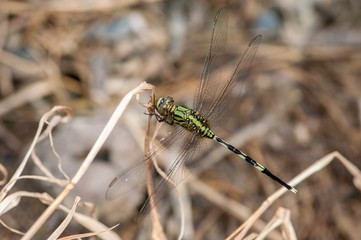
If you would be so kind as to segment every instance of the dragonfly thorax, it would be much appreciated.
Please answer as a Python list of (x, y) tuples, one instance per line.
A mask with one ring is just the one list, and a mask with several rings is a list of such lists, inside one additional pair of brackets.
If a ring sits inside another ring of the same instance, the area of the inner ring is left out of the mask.
[(213, 138), (214, 135), (210, 128), (208, 120), (195, 110), (191, 109), (187, 107), (174, 104), (174, 99), (168, 96), (163, 98), (158, 99), (156, 107), (159, 114), (164, 117), (159, 121), (164, 121), (169, 124), (175, 123), (188, 130), (189, 131), (194, 133), (202, 137)]

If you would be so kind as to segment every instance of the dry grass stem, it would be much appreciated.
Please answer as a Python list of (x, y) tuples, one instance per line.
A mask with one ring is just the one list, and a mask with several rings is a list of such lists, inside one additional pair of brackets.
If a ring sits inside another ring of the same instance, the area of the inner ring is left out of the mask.
[[(246, 207), (242, 205), (238, 202), (234, 200), (228, 198), (223, 195), (217, 191), (212, 189), (206, 184), (191, 175), (189, 180), (191, 181), (190, 188), (200, 194), (208, 200), (222, 209), (233, 216), (243, 221), (247, 220), (251, 214), (251, 211)], [(258, 219), (254, 226), (255, 230), (261, 231), (266, 227), (266, 223)], [(276, 240), (281, 238), (281, 234), (273, 231), (268, 237), (272, 239)]]
[(50, 131), (48, 136), (49, 136), (50, 145), (53, 153), (56, 157), (58, 161), (58, 169), (59, 171), (67, 181), (70, 181), (70, 178), (69, 177), (65, 172), (62, 167), (61, 157), (59, 155), (55, 149), (53, 138), (52, 132)]
[[(118, 226), (119, 225), (116, 225), (112, 227), (105, 230), (104, 230), (97, 232), (92, 233), (76, 234), (69, 236), (60, 238), (57, 240), (65, 240), (80, 239), (93, 237), (97, 236), (101, 238), (101, 239), (108, 240), (121, 240), (121, 238), (120, 238), (116, 235), (110, 236), (103, 233), (107, 233), (105, 232), (110, 231)], [(101, 236), (103, 237), (100, 237)]]
[(108, 10), (120, 8), (129, 6), (137, 4), (144, 4), (148, 2), (149, 3), (156, 2), (159, 0), (148, 0), (144, 1), (136, 0), (131, 0), (115, 1), (109, 0), (95, 1), (91, 4), (90, 4), (85, 0), (77, 1), (75, 2), (71, 0), (65, 0), (61, 2), (53, 2), (49, 3), (47, 7), (52, 11), (59, 12), (78, 12), (101, 11), (108, 11)]
[(136, 88), (131, 91), (125, 96), (116, 109), (108, 122), (93, 146), (84, 160), (82, 164), (70, 182), (63, 191), (42, 214), (30, 228), (22, 239), (26, 240), (31, 238), (45, 222), (56, 209), (78, 182), (88, 168), (91, 163), (114, 127), (120, 117), (133, 96), (146, 90), (153, 90), (154, 87), (144, 82)]
[[(70, 183), (69, 182), (69, 181), (63, 179), (59, 179), (54, 177), (50, 177), (35, 175), (23, 175), (19, 177), (18, 178), (13, 180), (15, 182), (19, 180), (23, 180), (27, 179), (27, 180), (31, 179), (34, 180), (38, 180), (50, 183), (54, 183), (58, 185), (59, 186), (65, 186)], [(10, 184), (10, 181), (9, 182)]]
[[(318, 160), (313, 164), (309, 167), (303, 171), (289, 182), (290, 185), (296, 186), (310, 176), (326, 167), (327, 165), (335, 159), (338, 159), (354, 177), (354, 183), (357, 188), (361, 191), (360, 184), (361, 174), (359, 169), (355, 166), (348, 160), (342, 156), (339, 152), (333, 152), (329, 154)], [(231, 234), (227, 239), (231, 239), (235, 237), (235, 239), (242, 239), (260, 216), (279, 198), (288, 190), (281, 188), (269, 197), (262, 204), (248, 219), (245, 223), (244, 223)]]
[(49, 237), (48, 240), (55, 240), (59, 238), (59, 237), (63, 232), (69, 224), (72, 219), (79, 202), (80, 202), (80, 197), (77, 196), (75, 199), (74, 203), (71, 209), (64, 220), (63, 221), (53, 232)]
[(9, 195), (4, 199), (0, 203), (0, 215), (2, 215), (14, 208), (17, 207), (21, 199), (21, 198), (26, 197), (37, 198), (43, 202), (48, 202), (52, 201), (52, 198), (46, 193), (41, 193), (22, 191), (18, 191), (14, 193)]
[(5, 228), (14, 233), (18, 235), (24, 235), (25, 233), (11, 227), (6, 224), (0, 219), (0, 224), (4, 226), (4, 228)]
[[(46, 80), (42, 80), (44, 81), (39, 81), (32, 84), (30, 84), (13, 94), (0, 101), (0, 116), (1, 116), (13, 110), (18, 107), (44, 97), (48, 95), (52, 92), (51, 89), (52, 89), (50, 83)], [(32, 93), (36, 92), (36, 94), (35, 95)]]
[(5, 184), (7, 182), (8, 178), (8, 172), (6, 168), (5, 168), (3, 164), (0, 164), (0, 171), (3, 176), (3, 177), (0, 181), (0, 186)]
[(291, 214), (290, 210), (280, 207), (276, 212), (275, 216), (268, 222), (265, 228), (262, 232), (261, 231), (255, 239), (257, 240), (261, 240), (266, 238), (269, 233), (278, 227), (281, 226), (283, 239), (290, 240), (296, 240), (297, 238), (293, 227), (291, 221), (291, 217), (290, 219)]
[[(26, 74), (34, 76), (44, 76), (44, 71), (39, 64), (33, 62), (17, 56), (6, 51), (2, 50), (0, 57), (0, 61), (2, 64), (10, 66), (15, 69)], [(49, 85), (50, 89), (52, 88)]]
[[(152, 115), (148, 115), (148, 122), (147, 126), (144, 150), (146, 154), (147, 159), (149, 160), (147, 164), (147, 186), (148, 194), (150, 198), (152, 222), (152, 236), (156, 239), (167, 239), (165, 234), (161, 223), (157, 205), (154, 201), (152, 193), (154, 192), (154, 188), (151, 167), (153, 163), (153, 165), (160, 176), (164, 179), (171, 185), (172, 185), (176, 193), (179, 202), (181, 217), (181, 225), (179, 234), (178, 239), (182, 239), (183, 236), (185, 223), (184, 216), (183, 203), (176, 185), (169, 179), (165, 172), (160, 168), (158, 164), (157, 159), (153, 158), (147, 154), (150, 150), (161, 127), (164, 123), (157, 122), (156, 128), (154, 131), (152, 139), (150, 136), (151, 121)], [(149, 113), (153, 113), (156, 99), (154, 92), (150, 100), (151, 104), (145, 104), (139, 101), (137, 97), (138, 102), (144, 107), (147, 108)]]
[[(92, 236), (98, 235), (96, 236), (100, 238), (100, 239), (109, 240), (120, 240), (120, 238), (117, 234), (112, 231), (112, 229), (118, 226), (118, 224), (110, 228), (109, 228), (94, 218), (77, 212), (73, 212), (72, 219), (76, 221), (81, 225), (91, 231), (91, 233), (87, 233), (87, 235)], [(59, 205), (59, 209), (63, 211), (68, 214), (72, 211), (63, 205)], [(83, 205), (85, 203), (81, 202), (80, 201), (79, 205)], [(75, 204), (74, 202), (73, 209)]]
[[(326, 155), (317, 161), (299, 174), (289, 182), (291, 185), (296, 186), (304, 180), (308, 178), (308, 177), (321, 170), (324, 168), (335, 159), (340, 161), (351, 174), (354, 177), (353, 182), (356, 188), (358, 188), (361, 192), (361, 173), (359, 169), (347, 159), (337, 151), (335, 151)], [(273, 196), (276, 195), (277, 191)]]
[(36, 166), (50, 179), (56, 179), (56, 178), (51, 172), (51, 171), (46, 168), (43, 164), (39, 158), (36, 153), (36, 150), (34, 150), (31, 155), (32, 155), (32, 159)]
[[(144, 145), (145, 158), (149, 161), (147, 161), (146, 181), (148, 196), (150, 197), (149, 202), (151, 210), (152, 209), (151, 213), (152, 223), (152, 238), (162, 240), (167, 239), (162, 225), (161, 223), (160, 216), (158, 211), (156, 201), (155, 203), (153, 197), (154, 187), (152, 175), (152, 162), (154, 161), (149, 154), (151, 146), (151, 121), (152, 115), (148, 115), (148, 118), (146, 131)], [(155, 93), (153, 92), (152, 96), (150, 101), (151, 103), (148, 108), (149, 113), (153, 113), (153, 107), (155, 104)]]
[(118, 226), (119, 225), (116, 225), (112, 227), (105, 230), (99, 231), (100, 232), (91, 233), (77, 234), (65, 237), (60, 238), (57, 240), (67, 240), (78, 239), (89, 238), (94, 236), (98, 236), (98, 237), (103, 235), (104, 236), (100, 238), (106, 240), (121, 240), (117, 235), (113, 236), (105, 235), (104, 233), (108, 231), (110, 231)]
[(203, 219), (193, 237), (193, 240), (199, 240), (204, 239), (204, 237), (209, 230), (210, 232), (210, 230), (217, 221), (220, 216), (221, 216), (222, 212), (220, 208), (215, 208), (217, 209), (212, 209), (207, 216)]
[(21, 163), (10, 180), (8, 184), (5, 185), (2, 189), (0, 193), (0, 202), (4, 199), (7, 194), (16, 182), (16, 179), (20, 176), (24, 169), (28, 160), (36, 145), (38, 141), (45, 123), (47, 122), (49, 118), (56, 114), (60, 112), (63, 112), (67, 114), (61, 118), (61, 122), (66, 122), (70, 119), (72, 114), (70, 108), (67, 107), (57, 106), (51, 110), (47, 113), (43, 115), (39, 123), (39, 125), (37, 131), (30, 147), (26, 154)]
[[(58, 160), (58, 169), (63, 175), (66, 180), (64, 180), (68, 183), (70, 182), (70, 178), (67, 175), (62, 169), (61, 164), (61, 159), (58, 153), (56, 152), (55, 147), (53, 142), (52, 133), (53, 129), (60, 123), (62, 118), (59, 116), (54, 116), (51, 120), (46, 122), (47, 123), (47, 127), (42, 133), (39, 137), (38, 142), (39, 143), (47, 138), (49, 138), (50, 143), (53, 154), (55, 155)], [(37, 166), (48, 178), (53, 179), (50, 181), (54, 182), (58, 182), (61, 185), (63, 185), (64, 181), (55, 177), (42, 163), (36, 153), (36, 149), (35, 148), (33, 152), (32, 150), (31, 156), (33, 161)]]

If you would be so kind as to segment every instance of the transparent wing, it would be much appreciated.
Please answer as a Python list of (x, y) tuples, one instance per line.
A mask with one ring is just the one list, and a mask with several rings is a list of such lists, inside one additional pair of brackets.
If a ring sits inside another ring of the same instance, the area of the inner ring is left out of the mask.
[(213, 30), (208, 56), (205, 60), (201, 74), (201, 78), (196, 90), (193, 103), (193, 108), (202, 114), (204, 114), (208, 112), (214, 100), (220, 91), (219, 87), (223, 86), (220, 81), (222, 78), (220, 73), (219, 68), (222, 64), (223, 57), (225, 53), (226, 47), (227, 36), (228, 14), (227, 9), (223, 8), (217, 11), (217, 13), (214, 21)]
[(200, 138), (194, 134), (188, 133), (188, 137), (186, 139), (186, 143), (181, 149), (178, 153), (176, 158), (173, 160), (168, 172), (167, 177), (175, 185), (173, 186), (167, 179), (162, 179), (155, 189), (153, 194), (147, 199), (139, 213), (137, 220), (138, 222), (142, 220), (151, 211), (153, 206), (150, 204), (150, 200), (152, 197), (156, 206), (167, 194), (169, 192), (174, 189), (174, 187), (181, 183), (189, 174), (185, 169), (185, 165), (192, 160), (197, 159), (202, 152), (205, 145), (205, 141), (200, 141)]
[[(185, 168), (186, 163), (192, 161), (197, 158), (202, 151), (205, 144), (203, 140), (199, 142), (200, 138), (193, 134), (178, 126), (176, 126), (176, 131), (164, 138), (162, 142), (153, 147), (150, 153), (150, 157), (159, 161), (162, 159), (169, 162), (171, 164), (167, 172), (166, 170), (167, 179), (171, 180), (174, 186), (166, 180), (162, 179), (155, 189), (151, 196), (147, 199), (139, 213), (137, 221), (139, 221), (149, 214), (153, 207), (150, 203), (150, 198), (154, 199), (155, 204), (157, 204), (176, 186), (186, 178), (188, 174)], [(140, 185), (145, 183), (146, 169), (146, 163), (149, 159), (145, 158), (137, 162), (111, 181), (106, 193), (106, 199), (112, 200), (135, 189)]]
[(232, 76), (226, 83), (222, 89), (220, 93), (212, 104), (208, 112), (205, 116), (210, 122), (216, 128), (222, 125), (230, 115), (235, 106), (240, 95), (240, 91), (236, 98), (230, 93), (236, 84), (240, 84), (243, 86), (244, 81), (247, 75), (249, 69), (252, 63), (261, 41), (262, 37), (261, 35), (258, 35), (250, 42), (248, 47), (244, 53), (237, 66)]
[[(146, 169), (148, 159), (144, 157), (140, 160), (136, 162), (113, 179), (106, 190), (105, 197), (108, 200), (112, 200), (117, 198), (135, 189), (141, 185), (145, 183)], [(184, 137), (187, 131), (180, 127), (178, 127), (168, 135), (161, 139), (159, 143), (152, 147), (149, 153), (150, 158), (158, 157), (165, 154), (170, 151), (171, 145), (179, 145)]]

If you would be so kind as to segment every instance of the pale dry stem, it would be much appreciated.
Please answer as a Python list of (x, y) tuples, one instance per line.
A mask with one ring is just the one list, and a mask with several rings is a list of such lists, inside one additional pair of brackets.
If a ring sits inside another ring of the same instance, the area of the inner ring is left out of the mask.
[[(103, 235), (107, 232), (111, 232), (111, 230), (115, 228), (120, 224), (118, 224), (114, 226), (101, 231), (89, 233), (79, 234), (77, 234), (65, 237), (60, 238), (57, 240), (65, 240), (80, 239), (89, 238), (95, 236), (99, 236)], [(120, 239), (119, 237), (115, 238), (105, 237), (103, 239)]]
[(66, 218), (63, 221), (53, 233), (49, 236), (48, 240), (56, 240), (66, 228), (69, 224), (72, 219), (75, 212), (76, 208), (77, 207), (79, 203), (81, 198), (77, 196), (76, 197), (74, 203)]
[[(324, 168), (331, 162), (335, 159), (338, 159), (353, 176), (354, 178), (353, 182), (356, 187), (361, 191), (361, 173), (359, 169), (353, 164), (339, 153), (340, 152), (335, 151), (326, 155), (322, 158), (318, 160), (313, 164), (303, 171), (289, 182), (290, 185), (295, 186), (310, 176)], [(281, 188), (272, 195), (266, 199), (258, 209), (249, 217), (247, 221), (234, 231), (227, 239), (243, 239), (244, 237), (255, 222), (272, 204), (285, 193), (287, 192), (287, 189)]]
[[(149, 155), (151, 143), (151, 139), (150, 128), (152, 115), (148, 115), (148, 119), (145, 137), (144, 148), (145, 155), (146, 159), (148, 159), (147, 163), (147, 167), (146, 176), (147, 180), (146, 182), (149, 199), (150, 203), (150, 207), (152, 210), (150, 214), (151, 214), (152, 222), (152, 235), (153, 239), (167, 239), (162, 225), (161, 222), (159, 213), (155, 202), (152, 194), (154, 191), (154, 186), (152, 176), (152, 159)], [(150, 101), (153, 103), (147, 106), (143, 104), (142, 105), (147, 107), (149, 112), (149, 113), (153, 113), (154, 109), (153, 107), (155, 103), (155, 94), (154, 91)]]
[[(54, 116), (49, 123), (47, 120), (47, 127), (42, 133), (39, 137), (38, 143), (39, 143), (49, 137), (50, 142), (52, 150), (54, 154), (58, 160), (58, 168), (59, 170), (63, 175), (67, 182), (70, 182), (70, 178), (67, 175), (62, 169), (61, 165), (61, 159), (58, 153), (56, 152), (55, 147), (53, 143), (52, 132), (55, 127), (61, 122), (61, 117), (59, 116)], [(36, 149), (34, 149), (31, 154), (33, 161), (42, 172), (51, 179), (52, 179), (53, 183), (58, 181), (63, 182), (64, 180), (56, 178), (42, 163), (41, 161), (36, 154)]]
[(2, 173), (3, 177), (0, 181), (0, 185), (4, 185), (7, 181), (8, 177), (8, 172), (6, 168), (5, 168), (3, 164), (0, 164), (0, 172)]
[[(83, 226), (92, 231), (89, 236), (98, 235), (100, 239), (115, 240), (121, 240), (115, 233), (109, 231), (110, 229), (104, 225), (93, 218), (79, 213), (75, 212), (75, 209), (80, 199), (77, 197), (76, 201), (75, 201), (71, 210), (61, 204), (57, 207), (69, 215), (67, 217), (62, 224), (53, 234), (60, 235), (67, 225), (71, 219), (73, 219)], [(0, 214), (5, 213), (13, 208), (17, 207), (20, 201), (24, 197), (30, 197), (39, 199), (43, 203), (47, 205), (51, 204), (54, 199), (50, 195), (46, 193), (42, 193), (22, 191), (18, 191), (6, 197), (0, 204)], [(0, 223), (6, 228), (10, 231), (20, 235), (25, 235), (25, 234), (7, 225), (1, 221)], [(55, 235), (53, 235), (48, 238), (51, 239), (56, 239)], [(74, 237), (70, 239), (75, 239)]]
[[(193, 183), (188, 185), (192, 189), (204, 197), (209, 201), (218, 206), (224, 211), (241, 220), (246, 220), (251, 214), (249, 209), (238, 202), (232, 199), (227, 198), (227, 197), (215, 190), (210, 187), (191, 174), (189, 180)], [(258, 219), (254, 224), (254, 228), (259, 231), (261, 231), (265, 228), (266, 224), (263, 220)], [(269, 234), (269, 239), (277, 240), (282, 238), (280, 233), (274, 231)]]
[(14, 233), (20, 235), (24, 235), (25, 233), (13, 228), (9, 226), (4, 222), (0, 219), (0, 224), (4, 226), (5, 228)]
[[(120, 240), (120, 238), (117, 234), (110, 230), (112, 229), (119, 225), (119, 224), (116, 225), (110, 228), (109, 228), (94, 218), (77, 212), (74, 212), (72, 218), (80, 224), (91, 231), (90, 233), (85, 233), (87, 234), (82, 237), (93, 236), (97, 235), (98, 238), (106, 240)], [(69, 214), (71, 210), (66, 207), (60, 204), (59, 209)], [(78, 234), (67, 237), (69, 239), (76, 239), (78, 235), (79, 237), (83, 234)], [(80, 201), (79, 205), (84, 205), (84, 203)], [(74, 202), (73, 209), (75, 204)], [(74, 238), (69, 238), (72, 237)]]
[[(59, 206), (60, 204), (70, 192), (78, 182), (84, 174), (90, 165), (100, 149), (103, 144), (109, 135), (128, 104), (133, 96), (137, 94), (146, 90), (153, 90), (155, 87), (144, 82), (136, 88), (131, 91), (125, 96), (116, 109), (95, 143), (71, 181), (58, 196), (42, 214), (37, 220), (30, 228), (22, 239), (31, 239), (34, 235), (50, 216)], [(39, 124), (39, 129), (27, 154), (25, 157), (26, 161), (23, 161), (21, 165), (14, 176), (14, 177), (18, 177), (22, 171), (28, 158), (33, 150), (38, 139), (44, 122), (43, 118), (47, 117), (49, 113), (43, 116), (42, 120)], [(1, 192), (0, 198), (5, 193), (9, 190), (5, 190)]]
[(45, 123), (49, 120), (48, 119), (59, 112), (64, 112), (68, 115), (66, 115), (60, 119), (60, 122), (66, 122), (70, 119), (72, 114), (70, 108), (67, 107), (57, 106), (51, 110), (42, 116), (42, 117), (39, 123), (37, 131), (30, 147), (23, 159), (21, 163), (8, 183), (2, 189), (0, 193), (0, 202), (5, 198), (7, 194), (16, 182), (16, 179), (20, 176), (24, 169), (27, 162), (35, 147), (38, 142), (41, 133)]
[(273, 218), (269, 221), (265, 228), (258, 235), (255, 239), (257, 240), (261, 240), (266, 238), (269, 233), (278, 227), (281, 226), (282, 231), (283, 239), (292, 240), (296, 240), (297, 238), (294, 229), (292, 225), (290, 216), (291, 216), (290, 210), (280, 207), (276, 212), (276, 213)]

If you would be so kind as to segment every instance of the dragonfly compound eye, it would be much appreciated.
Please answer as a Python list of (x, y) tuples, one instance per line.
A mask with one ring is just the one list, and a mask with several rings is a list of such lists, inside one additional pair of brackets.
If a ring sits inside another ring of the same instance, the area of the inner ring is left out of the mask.
[(168, 96), (169, 97), (161, 98), (159, 99), (157, 103), (157, 110), (161, 115), (166, 116), (168, 113), (169, 107), (174, 104), (174, 102), (173, 98)]
[(157, 102), (156, 107), (159, 108), (164, 102), (164, 98), (162, 97), (163, 98), (159, 98)]

